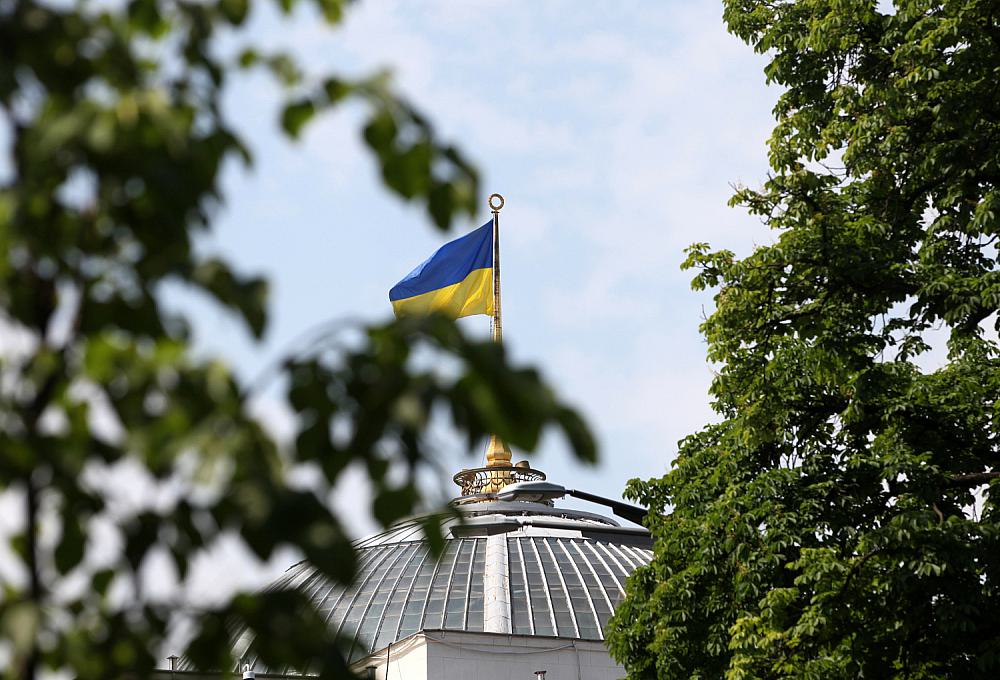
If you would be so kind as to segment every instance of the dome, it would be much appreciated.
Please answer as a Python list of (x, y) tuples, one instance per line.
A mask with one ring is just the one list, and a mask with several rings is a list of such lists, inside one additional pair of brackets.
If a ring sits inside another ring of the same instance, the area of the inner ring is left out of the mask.
[[(503, 494), (489, 492), (463, 496), (455, 502), (462, 519), (447, 519), (442, 529), (445, 539), (443, 551), (435, 558), (423, 536), (420, 518), (405, 520), (384, 532), (357, 542), (358, 566), (356, 581), (348, 587), (334, 584), (305, 561), (292, 566), (270, 587), (299, 589), (309, 597), (335, 634), (354, 641), (349, 660), (355, 662), (422, 631), (498, 632), (522, 636), (544, 636), (567, 639), (603, 640), (610, 616), (623, 597), (626, 579), (638, 566), (648, 564), (652, 557), (649, 533), (642, 527), (621, 526), (616, 520), (598, 514), (553, 506), (553, 500), (507, 494), (513, 500), (498, 500)], [(292, 674), (291, 669), (265, 669), (257, 661), (249, 635), (239, 635), (235, 655), (257, 672)]]

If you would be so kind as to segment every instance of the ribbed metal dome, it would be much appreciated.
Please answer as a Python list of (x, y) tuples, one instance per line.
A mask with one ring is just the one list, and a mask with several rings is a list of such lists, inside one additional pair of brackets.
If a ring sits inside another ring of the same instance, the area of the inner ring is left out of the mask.
[[(356, 639), (350, 657), (353, 662), (419, 631), (436, 630), (487, 631), (484, 612), (488, 589), (485, 574), (489, 569), (503, 571), (504, 596), (508, 597), (509, 634), (595, 640), (603, 639), (609, 616), (623, 597), (626, 579), (637, 566), (649, 563), (652, 556), (648, 534), (643, 528), (620, 527), (613, 519), (590, 513), (556, 508), (543, 502), (493, 501), (458, 505), (464, 521), (449, 520), (445, 526), (445, 550), (435, 559), (423, 538), (420, 520), (409, 520), (358, 543), (359, 567), (357, 579), (347, 589), (332, 583), (304, 561), (291, 567), (272, 587), (304, 590), (333, 631), (343, 637)], [(251, 640), (241, 635), (234, 652), (257, 671), (292, 673), (290, 669), (263, 669), (256, 661)], [(501, 554), (501, 564), (487, 567), (487, 543), (493, 545), (493, 561)]]

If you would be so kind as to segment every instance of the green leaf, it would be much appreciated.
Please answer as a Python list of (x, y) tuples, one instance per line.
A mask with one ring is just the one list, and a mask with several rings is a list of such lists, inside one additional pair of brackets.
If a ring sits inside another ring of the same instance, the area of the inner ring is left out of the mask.
[(219, 9), (222, 14), (229, 22), (235, 26), (242, 25), (246, 18), (249, 11), (250, 5), (249, 0), (219, 0), (218, 5)]
[(351, 93), (354, 88), (350, 83), (338, 78), (328, 78), (323, 83), (322, 87), (327, 99), (327, 103), (332, 105), (338, 103)]
[(364, 138), (367, 144), (380, 156), (391, 154), (397, 133), (397, 129), (395, 121), (389, 113), (384, 111), (379, 111), (370, 118), (363, 131)]
[(282, 113), (281, 120), (281, 124), (286, 133), (293, 138), (298, 138), (305, 125), (312, 119), (316, 112), (315, 106), (310, 100), (299, 100), (285, 106)]
[(261, 60), (261, 55), (254, 49), (248, 48), (241, 51), (238, 57), (238, 64), (243, 68), (248, 68), (257, 65)]
[(324, 18), (330, 24), (336, 24), (341, 22), (343, 18), (344, 8), (343, 0), (316, 0), (318, 6)]
[(54, 554), (56, 567), (62, 574), (66, 574), (80, 563), (84, 555), (86, 544), (85, 533), (81, 524), (80, 518), (71, 512), (63, 513), (62, 522), (62, 532)]
[(373, 506), (373, 513), (376, 519), (381, 525), (386, 527), (410, 514), (419, 499), (419, 493), (414, 486), (408, 484), (395, 488), (381, 488), (376, 495)]
[(572, 448), (575, 455), (580, 461), (588, 463), (596, 463), (598, 458), (597, 445), (592, 433), (579, 413), (567, 408), (560, 408), (557, 412), (557, 420)]

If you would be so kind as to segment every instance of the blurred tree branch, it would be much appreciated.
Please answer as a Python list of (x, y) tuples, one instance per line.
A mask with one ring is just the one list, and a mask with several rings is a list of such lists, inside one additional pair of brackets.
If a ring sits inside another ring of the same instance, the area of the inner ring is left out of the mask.
[[(471, 445), (493, 431), (514, 445), (531, 450), (546, 427), (559, 428), (582, 461), (595, 459), (594, 440), (578, 415), (560, 401), (535, 370), (512, 365), (501, 348), (465, 337), (447, 318), (428, 318), (363, 327), (360, 348), (292, 353), (275, 369), (296, 418), (296, 438), (284, 447), (248, 413), (252, 392), (220, 361), (194, 357), (187, 318), (162, 306), (162, 283), (182, 281), (238, 316), (255, 339), (267, 329), (267, 279), (238, 272), (228, 261), (199, 254), (195, 239), (209, 231), (224, 199), (219, 173), (228, 159), (251, 163), (253, 150), (236, 132), (219, 105), (228, 85), (251, 67), (271, 71), (285, 100), (277, 122), (288, 138), (298, 138), (317, 115), (353, 99), (368, 106), (363, 134), (390, 192), (420, 205), (442, 231), (477, 208), (478, 175), (462, 153), (441, 139), (429, 120), (397, 95), (385, 73), (352, 80), (336, 73), (307, 78), (293, 57), (244, 46), (237, 55), (222, 54), (222, 34), (250, 40), (244, 27), (257, 4), (244, 0), (129, 0), (123, 3), (0, 1), (0, 108), (10, 135), (11, 171), (0, 182), (0, 308), (4, 334), (24, 338), (25, 351), (0, 356), (0, 493), (25, 495), (22, 531), (11, 542), (27, 578), (6, 581), (0, 607), (0, 641), (10, 648), (5, 677), (32, 678), (45, 669), (85, 679), (146, 676), (177, 611), (196, 619), (187, 657), (199, 669), (233, 669), (228, 633), (241, 624), (268, 642), (263, 661), (316, 670), (323, 677), (342, 677), (347, 669), (336, 642), (302, 594), (283, 591), (240, 595), (206, 612), (173, 601), (168, 609), (145, 597), (141, 573), (154, 555), (165, 555), (183, 586), (193, 559), (225, 534), (235, 534), (261, 560), (291, 545), (333, 580), (346, 584), (354, 577), (353, 547), (327, 500), (347, 467), (359, 463), (372, 483), (375, 518), (387, 525), (424, 504), (415, 476), (434, 456), (425, 431), (433, 413), (445, 412)], [(112, 499), (106, 478), (123, 465), (140, 470), (158, 490), (174, 489), (173, 496), (124, 509)], [(122, 549), (110, 558), (96, 559), (94, 526), (110, 523)], [(345, 19), (343, 0), (317, 0), (312, 8), (331, 26)], [(307, 491), (288, 482), (290, 470), (312, 464), (322, 475)], [(415, 351), (449, 361), (457, 370), (446, 373), (411, 361)], [(306, 11), (297, 0), (278, 0), (280, 12)]]

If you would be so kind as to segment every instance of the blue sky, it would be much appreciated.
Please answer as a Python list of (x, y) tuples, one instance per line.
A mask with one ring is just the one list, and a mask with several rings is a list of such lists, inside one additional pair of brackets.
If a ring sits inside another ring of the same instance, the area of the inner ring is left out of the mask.
[[(698, 240), (744, 252), (770, 238), (758, 221), (726, 205), (734, 182), (757, 184), (766, 176), (766, 144), (776, 90), (764, 86), (763, 59), (724, 30), (720, 2), (629, 2), (607, 6), (569, 2), (409, 2), (382, 0), (354, 4), (343, 26), (331, 31), (305, 11), (283, 23), (269, 9), (253, 15), (253, 31), (267, 46), (293, 50), (314, 77), (332, 71), (361, 75), (388, 67), (399, 91), (433, 120), (442, 136), (458, 143), (481, 168), (484, 192), (502, 192), (507, 202), (502, 214), (504, 322), (508, 348), (518, 360), (538, 365), (565, 396), (588, 416), (601, 441), (602, 463), (591, 470), (576, 465), (559, 437), (548, 437), (531, 462), (561, 483), (617, 498), (629, 478), (662, 475), (676, 452), (676, 441), (712, 419), (706, 391), (712, 374), (697, 327), (712, 297), (689, 290), (690, 272), (679, 271), (684, 247)], [(202, 349), (223, 354), (245, 375), (253, 375), (282, 352), (296, 336), (323, 321), (344, 316), (379, 322), (391, 315), (386, 290), (448, 238), (432, 229), (417, 206), (406, 205), (385, 191), (359, 137), (363, 109), (351, 106), (319, 119), (296, 144), (285, 141), (277, 129), (278, 92), (263, 74), (238, 81), (227, 100), (227, 109), (255, 150), (256, 163), (251, 173), (235, 166), (226, 171), (227, 203), (208, 248), (224, 254), (246, 271), (264, 272), (273, 280), (272, 326), (263, 344), (252, 345), (237, 324), (217, 310), (195, 305)], [(352, 526), (361, 533), (372, 527), (347, 489), (341, 495)], [(447, 469), (477, 463), (446, 439), (441, 455)], [(259, 412), (279, 428), (289, 427), (280, 405), (263, 398)], [(488, 332), (485, 316), (462, 321), (471, 332)], [(463, 232), (489, 219), (484, 194), (481, 215), (458, 228)]]

